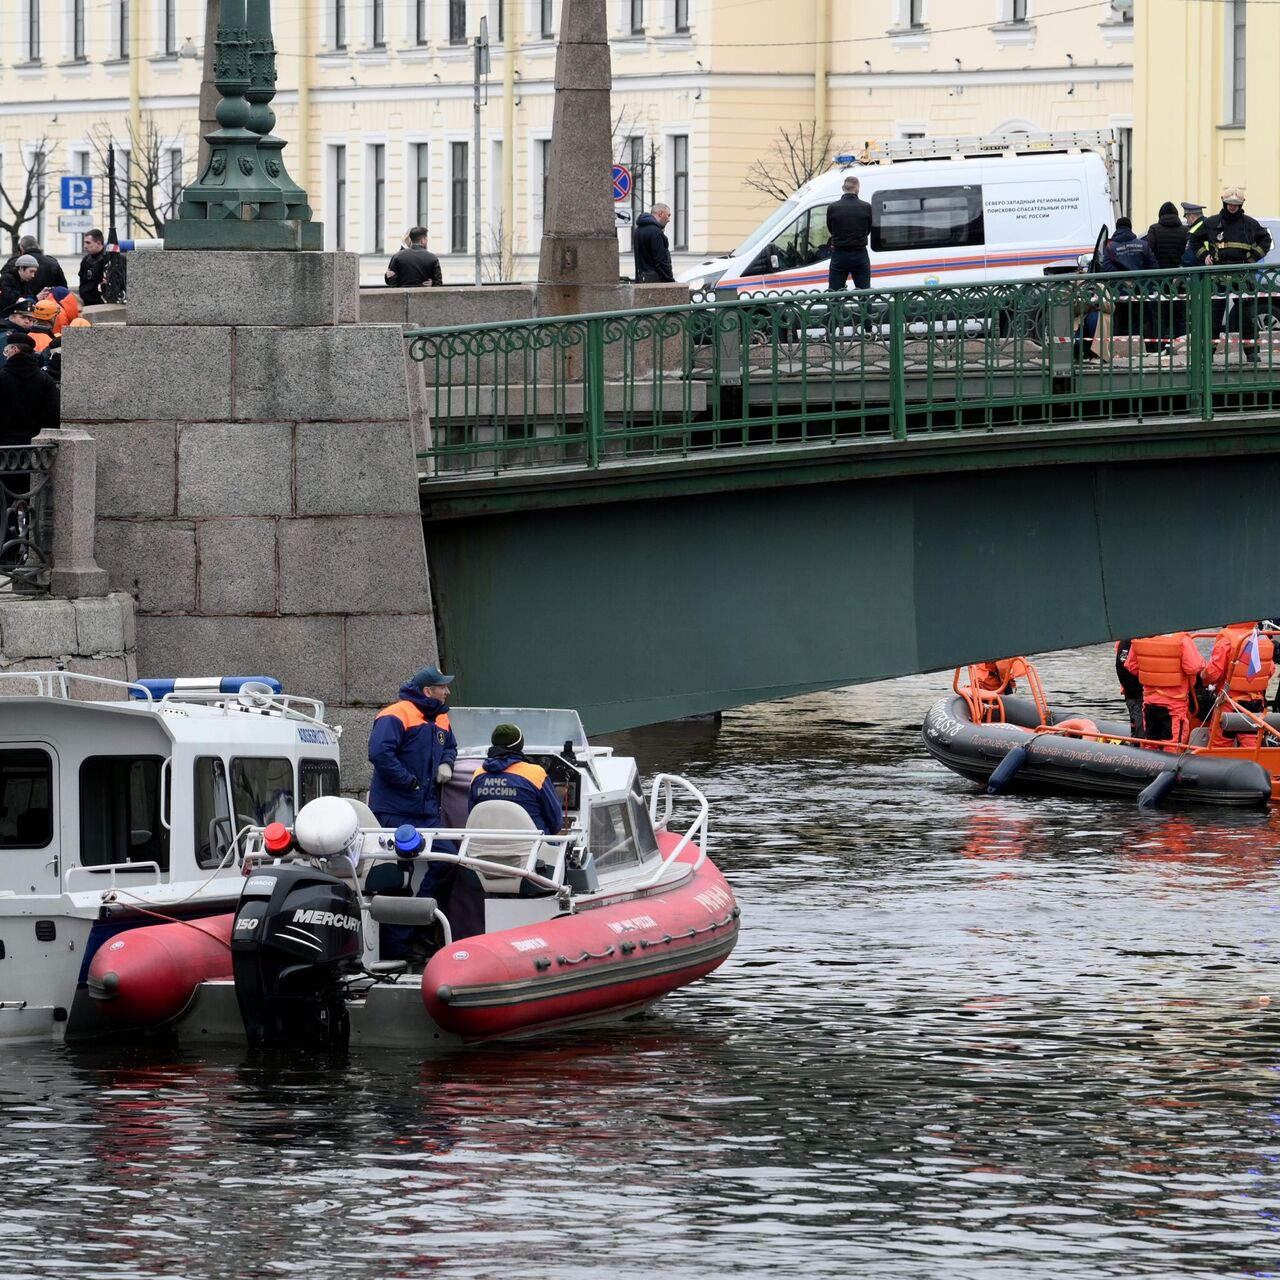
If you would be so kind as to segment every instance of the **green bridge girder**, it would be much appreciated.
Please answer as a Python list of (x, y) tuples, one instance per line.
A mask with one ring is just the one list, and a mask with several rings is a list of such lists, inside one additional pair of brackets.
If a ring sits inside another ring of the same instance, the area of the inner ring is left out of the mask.
[(444, 661), (459, 674), (459, 697), (470, 704), (572, 706), (594, 733), (1017, 653), (1035, 653), (1139, 634), (1274, 614), (1280, 606), (1280, 415), (942, 433), (921, 438), (773, 448), (636, 463), (421, 482), (424, 528)]

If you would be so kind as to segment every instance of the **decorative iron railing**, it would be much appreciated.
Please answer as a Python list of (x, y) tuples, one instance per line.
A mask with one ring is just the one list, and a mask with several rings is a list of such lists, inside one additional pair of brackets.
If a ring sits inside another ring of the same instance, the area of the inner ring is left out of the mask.
[(48, 586), (51, 565), (52, 529), (51, 477), (57, 454), (57, 444), (0, 446), (0, 589), (41, 590)]
[(859, 439), (901, 439), (942, 432), (1275, 412), (1280, 405), (1280, 269), (1229, 267), (1129, 274), (1059, 275), (1035, 280), (838, 293), (772, 294), (688, 306), (409, 332), (410, 354), (420, 364), (432, 441), (422, 460), (434, 474), (495, 474), (511, 469), (586, 466), (752, 447), (837, 444)]

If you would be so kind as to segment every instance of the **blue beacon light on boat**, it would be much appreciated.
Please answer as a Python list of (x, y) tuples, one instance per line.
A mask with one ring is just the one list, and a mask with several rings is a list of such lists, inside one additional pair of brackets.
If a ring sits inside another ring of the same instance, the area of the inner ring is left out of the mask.
[(176, 692), (213, 692), (231, 694), (238, 694), (246, 684), (266, 685), (275, 694), (282, 693), (282, 684), (277, 678), (259, 675), (255, 676), (148, 678), (135, 681), (129, 691), (130, 700), (145, 700), (142, 688), (148, 690), (154, 700)]
[(420, 831), (406, 823), (398, 827), (395, 832), (394, 841), (397, 854), (406, 857), (415, 856), (425, 846), (425, 840)]

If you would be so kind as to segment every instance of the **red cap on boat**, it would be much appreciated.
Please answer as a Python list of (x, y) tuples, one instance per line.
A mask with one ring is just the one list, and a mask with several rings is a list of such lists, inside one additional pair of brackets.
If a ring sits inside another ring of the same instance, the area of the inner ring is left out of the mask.
[(286, 852), (292, 844), (293, 840), (292, 834), (286, 825), (278, 821), (270, 823), (264, 830), (263, 835), (264, 849), (275, 856)]

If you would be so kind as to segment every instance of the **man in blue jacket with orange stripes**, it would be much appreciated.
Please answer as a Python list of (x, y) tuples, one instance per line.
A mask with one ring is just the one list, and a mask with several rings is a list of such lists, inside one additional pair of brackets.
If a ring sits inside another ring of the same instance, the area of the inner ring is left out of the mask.
[[(384, 827), (396, 828), (406, 823), (416, 828), (432, 828), (441, 823), (440, 789), (451, 777), (458, 749), (446, 708), (453, 677), (431, 666), (420, 669), (400, 688), (398, 700), (378, 712), (370, 734), (368, 757), (374, 769), (368, 804)], [(425, 960), (428, 939), (409, 926), (383, 925), (383, 959)], [(428, 862), (417, 892), (418, 897), (435, 897), (445, 910), (455, 878), (455, 865)], [(441, 840), (435, 847), (442, 852), (458, 852), (455, 843)]]
[(528, 813), (539, 830), (547, 834), (558, 835), (563, 824), (563, 809), (554, 786), (543, 768), (527, 760), (523, 754), (524, 741), (522, 731), (514, 724), (500, 724), (493, 730), (490, 748), (482, 765), (475, 773), (470, 788), (470, 807), (488, 800), (503, 800), (517, 804)]

